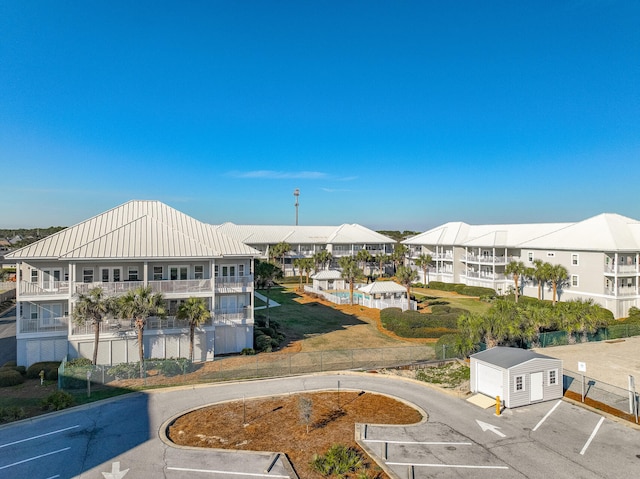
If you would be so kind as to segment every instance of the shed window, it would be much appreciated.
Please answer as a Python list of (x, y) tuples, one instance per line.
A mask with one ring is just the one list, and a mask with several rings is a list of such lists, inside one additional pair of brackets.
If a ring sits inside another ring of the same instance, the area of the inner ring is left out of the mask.
[(553, 385), (557, 385), (558, 383), (558, 369), (548, 370), (548, 383), (550, 386)]
[(514, 389), (514, 391), (518, 392), (519, 391), (524, 391), (524, 376), (522, 375), (517, 375), (519, 376), (515, 376)]

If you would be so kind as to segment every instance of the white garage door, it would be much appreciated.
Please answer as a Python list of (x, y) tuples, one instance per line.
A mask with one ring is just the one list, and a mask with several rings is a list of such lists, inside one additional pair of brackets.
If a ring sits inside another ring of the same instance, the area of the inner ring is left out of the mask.
[(497, 396), (503, 397), (503, 390), (502, 386), (503, 382), (503, 375), (502, 370), (490, 367), (484, 364), (478, 363), (476, 372), (477, 380), (476, 385), (477, 391), (490, 397), (494, 398)]

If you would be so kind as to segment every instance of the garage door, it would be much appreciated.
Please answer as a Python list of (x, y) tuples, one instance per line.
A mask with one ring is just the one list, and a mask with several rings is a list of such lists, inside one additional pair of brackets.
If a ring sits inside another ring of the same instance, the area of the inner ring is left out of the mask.
[(503, 382), (503, 375), (502, 370), (494, 368), (484, 364), (478, 363), (476, 373), (477, 378), (476, 381), (476, 387), (478, 392), (493, 398), (497, 396), (503, 397), (503, 390), (502, 386)]

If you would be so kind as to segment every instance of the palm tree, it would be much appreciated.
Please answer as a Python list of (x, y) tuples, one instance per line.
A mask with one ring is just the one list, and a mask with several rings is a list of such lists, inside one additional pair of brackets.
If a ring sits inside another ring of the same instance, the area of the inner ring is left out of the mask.
[(330, 264), (332, 258), (332, 254), (327, 250), (320, 250), (313, 255), (313, 258), (315, 266), (316, 272), (321, 268), (324, 269), (326, 265)]
[(93, 326), (94, 332), (94, 343), (92, 363), (97, 365), (97, 359), (101, 324), (106, 315), (113, 311), (113, 300), (104, 297), (102, 288), (97, 287), (92, 289), (86, 294), (80, 294), (74, 305), (72, 316), (74, 322), (79, 325), (84, 325), (87, 321)]
[(388, 263), (390, 260), (390, 256), (385, 254), (378, 254), (375, 259), (377, 264), (379, 265), (380, 277), (384, 276), (384, 265)]
[(295, 277), (295, 272), (296, 268), (298, 270), (299, 280), (299, 290), (303, 290), (302, 281), (302, 273), (304, 261), (305, 258), (295, 258), (293, 262), (294, 274)]
[(371, 261), (373, 258), (371, 254), (368, 250), (364, 249), (362, 249), (357, 252), (356, 257), (357, 261), (362, 263), (362, 271), (364, 272), (367, 263)]
[(520, 286), (519, 281), (520, 277), (526, 273), (526, 268), (524, 264), (520, 261), (514, 261), (507, 264), (505, 268), (505, 275), (512, 275), (514, 283), (515, 291), (515, 302), (518, 303), (520, 292)]
[(306, 276), (306, 284), (310, 283), (309, 282), (309, 278), (310, 274), (314, 267), (314, 262), (312, 258), (304, 258), (302, 262), (301, 261), (302, 267), (302, 268), (305, 272)]
[(127, 318), (133, 318), (135, 322), (135, 328), (137, 335), (139, 349), (140, 371), (140, 377), (144, 377), (144, 345), (143, 341), (144, 331), (148, 317), (157, 316), (163, 317), (166, 313), (166, 307), (162, 293), (153, 293), (152, 288), (142, 286), (128, 292), (120, 298), (118, 308), (121, 315)]
[(552, 304), (556, 305), (558, 287), (561, 287), (564, 282), (568, 279), (568, 272), (566, 268), (560, 264), (550, 266), (548, 273), (549, 273), (548, 280), (551, 281), (553, 290), (553, 297)]
[(274, 258), (279, 256), (281, 259), (281, 266), (283, 273), (285, 269), (285, 256), (291, 249), (291, 245), (284, 241), (282, 241), (273, 246), (272, 254)]
[(411, 284), (418, 279), (418, 275), (417, 271), (408, 266), (402, 266), (404, 265), (398, 267), (396, 273), (396, 277), (401, 284), (404, 285), (407, 291), (407, 299), (408, 309), (411, 310), (411, 298), (410, 294)]
[(350, 304), (353, 305), (354, 285), (356, 280), (362, 276), (362, 271), (358, 267), (356, 260), (350, 256), (346, 256), (339, 259), (339, 265), (341, 268), (341, 274), (342, 278), (346, 280), (349, 284), (350, 296)]
[(204, 298), (189, 297), (189, 298), (179, 305), (176, 315), (177, 319), (186, 320), (189, 322), (190, 335), (189, 336), (190, 343), (189, 356), (190, 361), (193, 362), (194, 358), (194, 343), (195, 329), (203, 324), (211, 318), (211, 314)]
[(396, 244), (393, 252), (391, 256), (394, 266), (394, 274), (399, 265), (403, 265), (408, 251), (408, 247), (403, 244)]
[(275, 264), (268, 262), (259, 262), (256, 264), (255, 271), (256, 281), (264, 286), (266, 289), (267, 295), (266, 308), (267, 314), (266, 323), (266, 327), (269, 327), (270, 317), (270, 313), (269, 308), (270, 304), (269, 298), (271, 287), (273, 286), (276, 279), (282, 277), (282, 270)]
[(415, 265), (423, 270), (423, 280), (426, 286), (429, 282), (427, 275), (430, 267), (433, 260), (432, 256), (430, 254), (422, 253), (417, 257), (415, 261)]
[(539, 259), (533, 261), (534, 266), (532, 276), (538, 283), (538, 299), (541, 300), (542, 298), (542, 289), (544, 284), (549, 278), (549, 268), (552, 266), (548, 263), (546, 263)]

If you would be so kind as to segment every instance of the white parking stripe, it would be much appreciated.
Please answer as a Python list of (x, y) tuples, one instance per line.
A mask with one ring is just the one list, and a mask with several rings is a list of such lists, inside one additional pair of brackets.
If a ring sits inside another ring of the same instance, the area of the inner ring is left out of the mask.
[(167, 470), (183, 471), (188, 472), (197, 472), (213, 474), (221, 474), (234, 475), (256, 477), (262, 477), (284, 479), (290, 479), (290, 475), (280, 475), (261, 473), (233, 472), (235, 471), (208, 470), (198, 469), (185, 468), (173, 467), (167, 467)]
[(447, 464), (411, 463), (405, 463), (387, 462), (386, 465), (403, 466), (428, 467), (456, 468), (475, 469), (509, 469), (509, 466), (485, 466), (477, 465), (479, 466), (471, 465), (461, 465)]
[(24, 463), (39, 459), (43, 457), (49, 456), (55, 454), (66, 451), (72, 448), (68, 447), (62, 449), (61, 449), (47, 453), (36, 456), (26, 459), (10, 464), (4, 466), (0, 466), (0, 470), (5, 469)]
[(65, 428), (42, 434), (34, 436), (24, 439), (5, 444), (0, 445), (0, 448), (8, 447), (9, 446), (28, 441), (55, 434), (59, 433), (79, 427), (79, 425), (74, 425), (76, 426), (72, 426)]
[(580, 453), (580, 455), (584, 455), (584, 454), (592, 441), (597, 433), (599, 429), (605, 418), (603, 417), (602, 416), (600, 420), (594, 429), (591, 435), (586, 443)]
[(532, 431), (536, 431), (543, 423), (553, 412), (560, 404), (562, 401), (563, 400), (559, 400), (553, 407), (538, 423), (533, 429)]
[(420, 445), (473, 445), (469, 442), (433, 442), (405, 441), (383, 440), (378, 440), (368, 439), (363, 442), (380, 443), (397, 444)]

